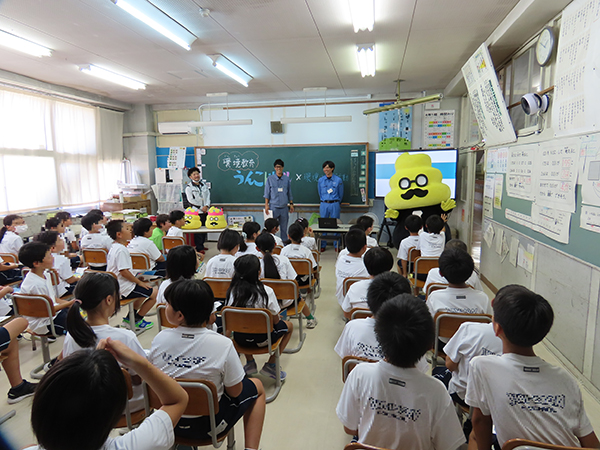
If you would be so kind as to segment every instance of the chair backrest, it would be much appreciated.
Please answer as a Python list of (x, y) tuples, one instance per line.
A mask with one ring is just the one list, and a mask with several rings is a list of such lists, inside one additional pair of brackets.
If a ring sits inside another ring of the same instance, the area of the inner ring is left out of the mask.
[(297, 274), (300, 275), (312, 275), (313, 271), (312, 263), (309, 259), (295, 258), (290, 258), (289, 260)]
[(106, 249), (101, 248), (99, 249), (83, 249), (82, 251), (84, 260), (88, 264), (92, 263), (106, 265), (107, 263), (107, 255), (108, 253)]
[(367, 444), (363, 444), (359, 442), (354, 442), (347, 444), (344, 448), (344, 450), (389, 450), (384, 448), (372, 446)]
[(227, 278), (212, 278), (208, 277), (203, 279), (211, 288), (213, 292), (214, 297), (220, 299), (226, 299), (227, 291), (231, 283), (231, 279)]
[(60, 284), (60, 280), (61, 281), (58, 273), (57, 270), (53, 269), (48, 269), (48, 271), (52, 285), (54, 286), (58, 286)]
[(31, 294), (13, 293), (13, 303), (15, 307), (15, 314), (25, 316), (40, 318), (53, 318), (55, 314), (53, 301), (47, 295), (35, 295)]
[(158, 325), (159, 331), (164, 327), (169, 328), (176, 328), (176, 325), (172, 324), (167, 318), (166, 315), (166, 311), (167, 305), (163, 303), (159, 304), (158, 304), (156, 308), (157, 312)]
[(431, 269), (439, 267), (439, 257), (426, 257), (420, 256), (415, 260), (414, 265), (414, 269), (415, 277), (416, 279), (416, 274), (423, 274), (427, 275)]
[(317, 266), (320, 262), (321, 255), (319, 251), (315, 250), (311, 250), (311, 252), (315, 261), (317, 264)]
[(278, 245), (276, 245), (273, 250), (271, 254), (280, 255), (281, 251), (283, 247)]
[(450, 285), (446, 283), (431, 283), (427, 286), (426, 294), (426, 298), (427, 300), (429, 296), (433, 291), (445, 289)]
[(17, 255), (10, 253), (0, 253), (0, 257), (4, 262), (18, 264), (18, 259)]
[(350, 320), (367, 318), (373, 316), (373, 314), (370, 309), (366, 308), (353, 308), (350, 312), (350, 316), (351, 316)]
[(417, 250), (416, 247), (413, 246), (408, 249), (408, 261), (413, 262), (413, 264), (416, 260), (418, 258), (422, 255), (421, 254), (420, 250)]
[(151, 265), (149, 256), (145, 254), (139, 253), (131, 253), (132, 264), (132, 268), (136, 270), (151, 270)]
[(342, 293), (344, 297), (345, 297), (350, 287), (356, 282), (369, 279), (368, 277), (348, 277), (343, 280), (343, 289)]
[(254, 334), (267, 333), (269, 339), (273, 328), (273, 321), (271, 313), (268, 309), (258, 308), (241, 308), (226, 306), (221, 309), (223, 328), (223, 333), (228, 336), (231, 332), (250, 333)]
[(167, 252), (171, 249), (173, 248), (181, 245), (185, 245), (186, 243), (184, 238), (179, 236), (164, 236), (162, 237), (163, 247), (164, 251)]
[(297, 299), (299, 295), (299, 286), (296, 280), (267, 279), (261, 279), (262, 283), (272, 288), (278, 300), (293, 299)]
[(525, 450), (535, 450), (539, 449), (558, 450), (585, 450), (580, 447), (573, 447), (550, 444), (539, 442), (523, 439), (511, 439), (506, 441), (502, 447), (502, 450), (512, 450), (516, 449)]
[(490, 323), (492, 320), (492, 316), (487, 314), (477, 314), (455, 313), (439, 311), (435, 315), (434, 319), (436, 338), (451, 338), (456, 332), (462, 323), (469, 322)]
[(344, 357), (342, 361), (342, 381), (345, 382), (349, 374), (358, 364), (363, 363), (367, 363), (378, 362), (375, 360), (369, 359), (367, 358), (349, 355)]

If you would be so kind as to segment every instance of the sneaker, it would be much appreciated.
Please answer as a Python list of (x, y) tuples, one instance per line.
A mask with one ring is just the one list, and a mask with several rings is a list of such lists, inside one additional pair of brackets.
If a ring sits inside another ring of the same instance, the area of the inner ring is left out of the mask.
[[(276, 379), (276, 369), (275, 364), (265, 363), (261, 369), (259, 374), (272, 378), (272, 379)], [(280, 370), (280, 377), (281, 381), (284, 381), (286, 377), (286, 373), (282, 370)]]
[(12, 404), (17, 403), (21, 401), (26, 398), (34, 395), (37, 384), (31, 383), (26, 380), (22, 380), (24, 381), (18, 386), (10, 389), (8, 393), (8, 404)]
[(253, 360), (244, 365), (244, 370), (247, 376), (248, 375), (253, 375), (258, 373), (257, 365), (255, 360)]
[(123, 316), (122, 323), (125, 325), (129, 326), (130, 322), (129, 316), (125, 316), (124, 318)]
[(143, 319), (142, 319), (136, 323), (136, 329), (139, 330), (146, 330), (152, 328), (154, 324), (152, 323), (154, 322), (147, 321)]
[(47, 363), (45, 364), (43, 368), (46, 372), (50, 370), (55, 363), (57, 362), (58, 358), (59, 357), (56, 357), (52, 359)]
[(307, 322), (306, 327), (309, 329), (313, 329), (317, 326), (318, 322), (316, 318), (312, 318), (314, 319), (307, 319)]

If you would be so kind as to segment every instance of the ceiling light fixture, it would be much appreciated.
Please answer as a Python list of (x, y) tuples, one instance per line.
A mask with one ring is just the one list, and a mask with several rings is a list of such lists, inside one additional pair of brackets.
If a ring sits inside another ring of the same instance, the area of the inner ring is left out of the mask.
[(136, 18), (182, 47), (188, 51), (191, 49), (190, 45), (196, 40), (195, 36), (177, 22), (167, 15), (164, 12), (145, 0), (110, 0), (116, 5)]
[(225, 74), (244, 86), (248, 88), (248, 83), (254, 78), (230, 60), (221, 54), (215, 54), (213, 55), (206, 55), (213, 61), (213, 66)]
[[(313, 123), (343, 122), (352, 122), (352, 116), (326, 116), (326, 95), (327, 87), (314, 87), (303, 89), (305, 96), (305, 117), (282, 117), (279, 121), (283, 124)], [(324, 97), (324, 116), (308, 117), (307, 114), (307, 92), (315, 92), (313, 91), (322, 92)]]
[[(241, 125), (253, 125), (253, 119), (245, 119), (229, 120), (228, 92), (220, 92), (218, 93), (208, 93), (206, 94), (209, 99), (209, 120), (207, 121), (188, 122), (189, 125), (193, 127), (218, 126)], [(225, 97), (226, 105), (227, 119), (223, 120), (213, 121), (212, 116), (211, 99), (220, 97)], [(201, 120), (203, 116), (201, 106), (198, 109)]]
[(400, 100), (400, 84), (402, 80), (396, 80), (397, 85), (396, 90), (396, 102), (392, 104), (366, 110), (363, 111), (363, 114), (366, 115), (393, 110), (424, 103), (436, 101), (440, 101), (443, 97), (443, 94), (436, 94), (428, 96), (421, 97), (403, 101)]
[(80, 71), (111, 82), (136, 90), (145, 89), (146, 85), (143, 83), (99, 67), (94, 65), (89, 65), (85, 66), (81, 66)]
[(4, 31), (0, 30), (0, 45), (31, 55), (38, 57), (47, 56), (51, 56), (52, 50), (50, 49), (25, 39)]
[(365, 30), (372, 31), (374, 26), (374, 0), (349, 0), (349, 5), (355, 33), (356, 33), (360, 30)]
[(375, 54), (375, 44), (363, 44), (361, 45), (357, 45), (357, 56), (359, 68), (361, 72), (361, 77), (371, 76), (375, 76), (376, 71)]

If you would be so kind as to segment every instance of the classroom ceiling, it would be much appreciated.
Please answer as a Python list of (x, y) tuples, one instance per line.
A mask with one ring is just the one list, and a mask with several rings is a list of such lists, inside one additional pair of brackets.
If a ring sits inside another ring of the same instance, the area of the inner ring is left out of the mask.
[[(53, 49), (52, 57), (35, 58), (0, 46), (0, 69), (54, 84), (75, 88), (128, 103), (163, 104), (207, 104), (206, 93), (229, 92), (229, 102), (242, 102), (304, 99), (303, 87), (328, 87), (327, 98), (355, 98), (370, 94), (377, 98), (393, 98), (395, 91), (394, 79), (403, 79), (402, 92), (440, 91), (444, 89), (479, 45), (484, 42), (519, 1), (509, 0), (375, 0), (375, 24), (373, 32), (354, 32), (347, 0), (150, 0), (153, 4), (193, 33), (197, 38), (188, 52), (117, 7), (111, 0), (0, 0), (0, 28)], [(565, 0), (545, 0), (543, 16), (525, 20), (519, 31), (525, 36), (516, 43), (498, 47), (504, 57), (536, 32), (569, 2)], [(79, 71), (78, 66), (95, 64), (146, 83), (146, 90), (135, 91), (94, 78)], [(222, 53), (254, 77), (247, 88), (230, 79), (214, 68), (208, 54)], [(376, 76), (361, 78), (356, 59), (355, 44), (376, 43)], [(207, 18), (200, 14), (200, 7), (211, 10)]]

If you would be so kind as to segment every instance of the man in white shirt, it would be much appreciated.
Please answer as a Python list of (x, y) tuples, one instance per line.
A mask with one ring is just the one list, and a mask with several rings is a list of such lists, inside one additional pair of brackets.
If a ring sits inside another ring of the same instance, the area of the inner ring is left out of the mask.
[[(191, 206), (198, 209), (202, 212), (199, 214), (202, 225), (204, 226), (206, 221), (208, 208), (210, 207), (210, 191), (206, 180), (202, 180), (199, 168), (197, 167), (193, 167), (188, 170), (188, 176), (190, 179), (185, 188), (186, 197)], [(208, 250), (203, 246), (207, 235), (203, 233), (195, 233), (194, 236), (196, 249), (198, 252)]]
[(343, 282), (345, 278), (352, 277), (363, 277), (367, 278), (369, 274), (364, 264), (362, 257), (367, 248), (366, 243), (366, 237), (363, 230), (356, 228), (350, 230), (346, 236), (346, 246), (349, 252), (348, 255), (340, 256), (337, 260), (335, 265), (336, 285), (336, 296), (339, 304), (341, 305), (343, 301)]

